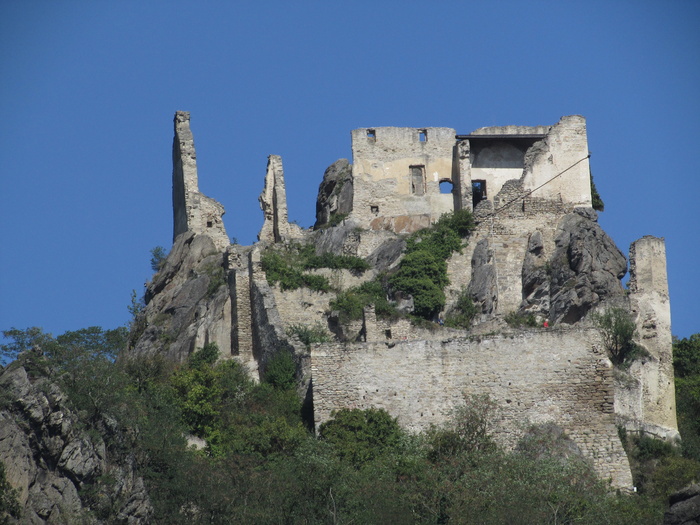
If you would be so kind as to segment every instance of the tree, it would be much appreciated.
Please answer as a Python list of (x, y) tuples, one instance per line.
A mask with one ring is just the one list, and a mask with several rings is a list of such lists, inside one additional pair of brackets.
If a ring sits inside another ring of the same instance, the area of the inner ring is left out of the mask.
[(153, 271), (156, 272), (160, 271), (164, 265), (167, 257), (167, 253), (164, 247), (160, 246), (156, 246), (150, 250), (151, 255), (150, 264)]
[(631, 361), (641, 350), (633, 340), (636, 332), (635, 323), (630, 313), (625, 309), (618, 307), (607, 308), (602, 314), (594, 314), (592, 318), (594, 322), (598, 327), (602, 336), (604, 345), (609, 354), (611, 361), (617, 365), (621, 365), (627, 361)]
[(321, 425), (319, 432), (321, 438), (331, 443), (339, 456), (359, 468), (359, 467), (398, 446), (402, 432), (395, 418), (391, 417), (384, 409), (369, 408), (364, 410), (358, 409), (342, 409), (335, 413), (332, 419)]

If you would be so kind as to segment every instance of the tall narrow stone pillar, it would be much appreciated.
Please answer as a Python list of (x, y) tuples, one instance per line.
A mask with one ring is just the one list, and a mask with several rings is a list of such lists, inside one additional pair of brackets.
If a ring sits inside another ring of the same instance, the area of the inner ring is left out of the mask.
[(642, 386), (642, 402), (643, 420), (656, 428), (641, 429), (668, 439), (674, 438), (678, 434), (676, 417), (670, 309), (666, 264), (665, 244), (664, 239), (651, 236), (646, 236), (632, 243), (630, 250), (630, 279), (629, 283), (631, 307), (636, 316), (637, 331), (639, 336), (639, 342), (649, 353), (651, 357), (640, 366)]
[(197, 234), (205, 234), (212, 238), (216, 247), (223, 251), (230, 243), (222, 218), (225, 211), (221, 204), (199, 192), (196, 158), (193, 136), (190, 127), (190, 112), (177, 111), (175, 115), (174, 124), (173, 159), (173, 214), (174, 218), (173, 239), (184, 232), (191, 231)]

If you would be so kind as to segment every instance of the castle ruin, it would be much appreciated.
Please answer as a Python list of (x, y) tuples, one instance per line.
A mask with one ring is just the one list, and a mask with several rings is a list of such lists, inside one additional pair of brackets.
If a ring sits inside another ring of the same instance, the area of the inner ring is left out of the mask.
[[(260, 201), (265, 221), (254, 246), (231, 245), (222, 221), (223, 206), (199, 192), (193, 139), (187, 112), (176, 112), (173, 154), (174, 245), (164, 267), (147, 287), (146, 327), (131, 350), (136, 354), (161, 353), (179, 362), (205, 343), (216, 342), (224, 358), (239, 360), (255, 379), (264, 373), (267, 362), (279, 351), (290, 351), (298, 362), (299, 390), (313, 407), (314, 423), (318, 426), (340, 408), (383, 407), (405, 427), (417, 431), (444, 422), (468, 394), (487, 394), (501, 407), (497, 438), (506, 446), (513, 446), (531, 424), (553, 423), (562, 428), (603, 477), (622, 489), (632, 486), (629, 464), (615, 426), (672, 441), (678, 439), (671, 348), (670, 311), (663, 238), (643, 237), (630, 247), (630, 289), (624, 290), (620, 281), (627, 271), (627, 259), (599, 226), (592, 202), (585, 119), (580, 116), (566, 116), (552, 126), (486, 127), (462, 136), (450, 128), (363, 128), (352, 131), (352, 163), (342, 158), (327, 169), (319, 188), (315, 227), (305, 230), (288, 221), (282, 158), (270, 155)], [(479, 311), (469, 331), (416, 325), (407, 317), (383, 319), (370, 304), (359, 321), (342, 321), (329, 306), (338, 293), (398, 267), (407, 235), (434, 224), (443, 214), (457, 210), (471, 210), (477, 223), (461, 253), (454, 253), (447, 261), (446, 313), (466, 289)], [(373, 268), (365, 273), (323, 268), (314, 271), (334, 284), (328, 292), (301, 287), (290, 291), (269, 283), (261, 261), (265, 251), (294, 244), (313, 244), (316, 253), (348, 254), (365, 259)], [(614, 369), (590, 315), (613, 306), (627, 309), (635, 318), (638, 342), (649, 354), (624, 370)], [(327, 326), (337, 340), (307, 347), (288, 332), (291, 325)], [(549, 320), (550, 327), (512, 328), (503, 320), (513, 312)]]

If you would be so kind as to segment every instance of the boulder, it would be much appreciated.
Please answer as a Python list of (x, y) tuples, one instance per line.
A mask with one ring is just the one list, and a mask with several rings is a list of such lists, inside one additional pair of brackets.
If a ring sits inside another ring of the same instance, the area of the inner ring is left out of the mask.
[(627, 271), (626, 258), (596, 221), (596, 215), (593, 209), (581, 209), (564, 216), (559, 224), (555, 240), (555, 249), (550, 260), (551, 275), (550, 290), (550, 319), (557, 324), (561, 322), (572, 324), (583, 318), (589, 310), (605, 299), (623, 295), (623, 289), (620, 281)]
[(333, 216), (343, 216), (348, 214), (352, 211), (353, 201), (353, 186), (352, 167), (347, 159), (340, 159), (326, 169), (324, 176), (319, 188), (316, 205), (316, 222), (313, 229), (317, 229), (329, 223)]
[(496, 308), (498, 297), (496, 270), (492, 262), (493, 255), (489, 247), (488, 239), (485, 238), (478, 241), (473, 253), (471, 262), (472, 268), (472, 274), (470, 282), (468, 286), (468, 292), (472, 299), (474, 304), (480, 311), (480, 320), (483, 321), (488, 319)]
[(665, 512), (664, 517), (663, 525), (695, 525), (700, 524), (700, 484), (694, 484), (679, 491), (673, 494), (669, 498), (670, 508)]

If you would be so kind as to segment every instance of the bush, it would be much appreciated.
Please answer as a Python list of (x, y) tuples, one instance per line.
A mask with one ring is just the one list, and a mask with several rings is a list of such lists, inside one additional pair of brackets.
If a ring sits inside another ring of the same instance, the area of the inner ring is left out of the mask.
[(308, 348), (311, 344), (329, 342), (333, 340), (330, 334), (320, 323), (316, 323), (312, 328), (301, 324), (294, 324), (287, 328), (286, 333), (288, 337), (297, 336), (303, 344), (305, 344)]
[(362, 318), (364, 308), (373, 304), (375, 307), (375, 313), (381, 317), (389, 317), (396, 314), (396, 310), (390, 303), (387, 298), (387, 294), (383, 286), (379, 280), (373, 280), (339, 293), (335, 300), (331, 301), (330, 308), (339, 312), (341, 321), (345, 322)]
[(414, 302), (414, 314), (425, 319), (432, 319), (445, 305), (444, 287), (449, 283), (446, 260), (456, 251), (462, 251), (462, 238), (469, 234), (474, 225), (471, 213), (465, 209), (452, 213), (444, 214), (432, 227), (421, 230), (413, 234), (407, 239), (406, 252), (397, 272), (390, 278), (389, 282), (393, 289), (412, 295)]
[(348, 461), (357, 468), (398, 446), (402, 433), (397, 421), (382, 409), (369, 408), (364, 410), (356, 409), (342, 409), (335, 413), (332, 419), (322, 424), (319, 430), (320, 437), (333, 445), (334, 449), (341, 459)]
[(289, 390), (294, 388), (296, 384), (296, 364), (290, 352), (285, 350), (281, 350), (270, 359), (265, 368), (264, 381), (275, 388), (283, 390)]
[(505, 320), (508, 325), (514, 327), (521, 327), (525, 326), (530, 327), (537, 327), (538, 323), (535, 314), (529, 314), (525, 315), (515, 312), (510, 312), (505, 316)]
[(470, 329), (472, 321), (478, 312), (477, 308), (474, 304), (470, 294), (469, 293), (466, 288), (463, 288), (460, 293), (453, 309), (445, 320), (445, 325), (453, 328)]
[(157, 246), (150, 250), (151, 256), (150, 262), (151, 268), (154, 272), (160, 271), (164, 265), (167, 257), (167, 253), (164, 247), (160, 246)]
[(613, 364), (620, 366), (624, 364), (628, 365), (636, 358), (645, 356), (646, 352), (633, 341), (636, 331), (635, 323), (630, 313), (623, 308), (613, 307), (606, 310), (601, 314), (593, 314), (592, 319), (599, 329), (603, 339), (603, 343)]

